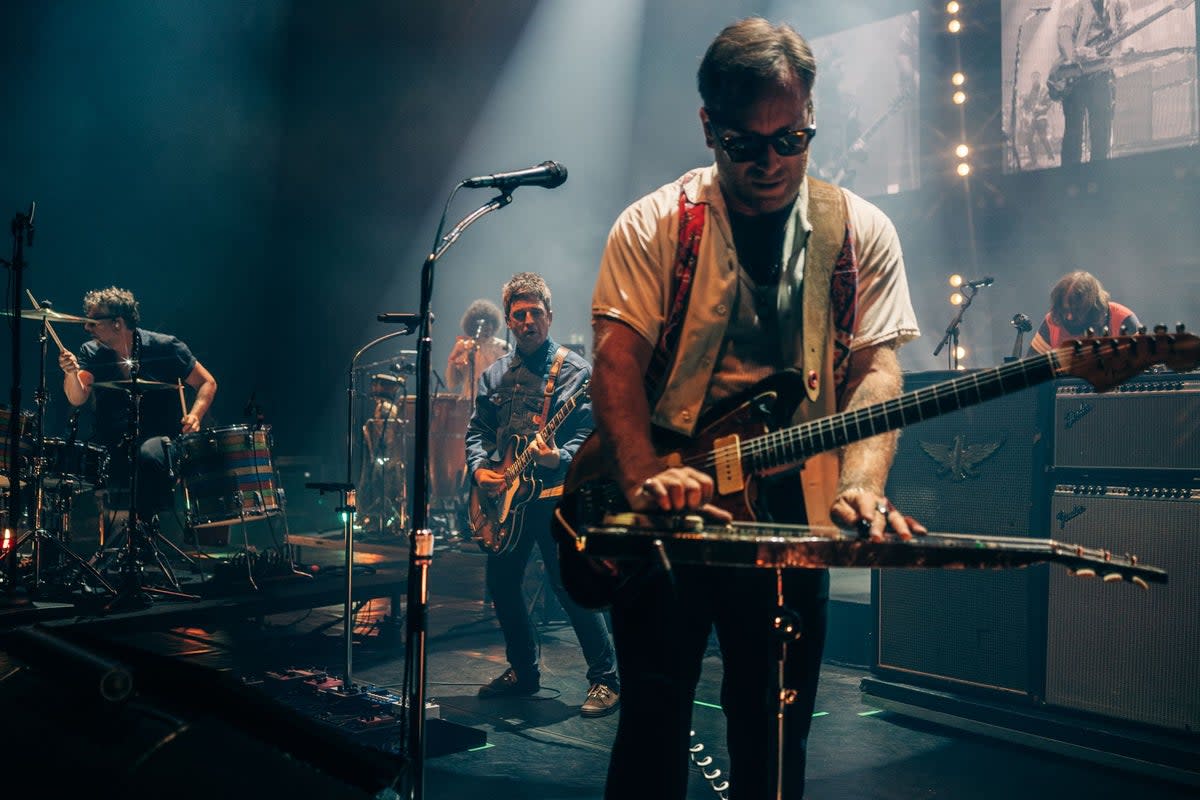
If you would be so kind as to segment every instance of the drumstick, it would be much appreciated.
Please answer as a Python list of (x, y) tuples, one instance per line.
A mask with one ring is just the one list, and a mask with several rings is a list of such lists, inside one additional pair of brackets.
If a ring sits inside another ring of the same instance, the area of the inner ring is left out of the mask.
[[(49, 320), (46, 320), (46, 327), (51, 337), (59, 349), (61, 353), (67, 351)], [(27, 294), (35, 310), (42, 310), (40, 305), (30, 290), (26, 289)]]
[(177, 383), (182, 414), (185, 418), (188, 413), (186, 405), (183, 381), (177, 378)]

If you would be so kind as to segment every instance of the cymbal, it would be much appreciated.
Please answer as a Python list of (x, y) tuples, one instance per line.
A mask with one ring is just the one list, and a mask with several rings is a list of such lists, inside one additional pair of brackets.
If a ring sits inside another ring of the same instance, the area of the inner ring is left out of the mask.
[[(145, 379), (139, 379), (136, 384), (139, 391), (162, 390), (177, 389), (177, 384)], [(94, 382), (90, 385), (94, 388), (119, 389), (126, 391), (133, 391), (134, 382), (129, 379), (118, 380), (99, 382)]]
[[(22, 309), (19, 314), (20, 318), (35, 320), (41, 320), (44, 318), (51, 322), (72, 323), (77, 323), (84, 324), (93, 321), (89, 318), (67, 314), (44, 308), (42, 309)], [(14, 316), (12, 312), (8, 310), (2, 310), (0, 315), (9, 316)]]

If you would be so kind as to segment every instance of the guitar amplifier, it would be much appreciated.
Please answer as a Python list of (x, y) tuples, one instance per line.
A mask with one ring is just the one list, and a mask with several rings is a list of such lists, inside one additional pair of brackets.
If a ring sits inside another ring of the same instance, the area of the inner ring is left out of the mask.
[(1181, 484), (1171, 487), (1057, 486), (1051, 501), (1053, 536), (1063, 541), (1137, 555), (1143, 562), (1167, 570), (1169, 583), (1142, 591), (1131, 585), (1080, 579), (1063, 570), (1052, 570), (1049, 585), (1045, 700), (1048, 704), (1171, 729), (1200, 733), (1200, 571), (1200, 489)]
[(1147, 375), (1127, 382), (1105, 393), (1096, 393), (1086, 382), (1059, 382), (1054, 403), (1054, 466), (1059, 467), (1083, 468), (1168, 469), (1195, 469), (1200, 466), (1200, 374)]
[[(886, 494), (901, 510), (923, 522), (931, 531), (1020, 536), (1045, 536), (1047, 443), (1044, 435), (1052, 393), (1050, 383), (911, 425), (902, 431)], [(873, 596), (878, 627), (874, 671), (937, 684), (965, 685), (1025, 694), (1034, 690), (1041, 664), (1028, 643), (1040, 635), (1040, 611), (1044, 602), (1044, 567), (1005, 571), (880, 569), (876, 575)], [(962, 371), (906, 374), (905, 392), (963, 375)]]

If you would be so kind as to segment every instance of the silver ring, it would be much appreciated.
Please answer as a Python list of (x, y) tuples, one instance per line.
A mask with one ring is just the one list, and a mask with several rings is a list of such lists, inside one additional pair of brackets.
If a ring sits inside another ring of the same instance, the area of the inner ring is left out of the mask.
[(888, 506), (886, 502), (878, 502), (875, 507), (876, 511), (881, 514), (886, 516), (889, 512)]

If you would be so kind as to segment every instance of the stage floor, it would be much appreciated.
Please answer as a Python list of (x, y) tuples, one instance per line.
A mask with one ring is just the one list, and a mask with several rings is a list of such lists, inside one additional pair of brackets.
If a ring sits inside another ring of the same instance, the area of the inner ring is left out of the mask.
[[(483, 746), (426, 758), (424, 796), (444, 800), (491, 798), (571, 799), (600, 797), (617, 716), (586, 720), (577, 713), (587, 691), (582, 654), (556, 602), (546, 596), (536, 562), (526, 583), (542, 646), (543, 688), (534, 698), (480, 701), (476, 690), (505, 669), (503, 640), (483, 589), (484, 556), (466, 542), (440, 541), (430, 573), (427, 697), (431, 715), (479, 733)], [(810, 744), (809, 797), (815, 800), (945, 798), (995, 799), (1076, 797), (1103, 798), (1151, 797), (1172, 800), (1195, 797), (1197, 789), (933, 724), (866, 705), (860, 683), (871, 674), (863, 665), (827, 662), (823, 670)], [(233, 590), (197, 602), (158, 601), (147, 611), (108, 615), (53, 613), (40, 620), (52, 634), (106, 642), (228, 678), (270, 700), (277, 676), (306, 671), (344, 676), (346, 655), (343, 619), (345, 577), (340, 535), (299, 534), (301, 571), (317, 576), (262, 585), (258, 591)], [(364, 538), (359, 551), (351, 676), (361, 686), (401, 695), (404, 670), (405, 619), (396, 612), (394, 596), (403, 596), (407, 551), (402, 542)], [(694, 733), (717, 768), (727, 763), (719, 698), (721, 662), (709, 651), (694, 710)], [(242, 776), (222, 793), (229, 797), (277, 798), (285, 780), (273, 782), (270, 762), (245, 758), (232, 771)], [(69, 691), (85, 688), (89, 673), (27, 663), (0, 651), (0, 676), (41, 670)], [(177, 781), (145, 796), (193, 796), (182, 787), (215, 758), (240, 759), (225, 745), (175, 765)], [(6, 680), (0, 680), (0, 715), (14, 734), (23, 728), (20, 715), (40, 710), (36, 692), (22, 691), (20, 704), (5, 694)], [(154, 689), (194, 703), (204, 681), (162, 678)], [(393, 739), (338, 732), (352, 748), (397, 750)], [(139, 796), (125, 785), (116, 793), (101, 772), (89, 786), (91, 796)], [(718, 796), (694, 766), (688, 797), (700, 800)], [(286, 722), (274, 728), (258, 714), (259, 735), (285, 737)], [(69, 770), (74, 755), (59, 744), (53, 762)], [(117, 773), (123, 768), (116, 753), (99, 759)], [(80, 762), (96, 759), (106, 745), (97, 742)], [(396, 757), (394, 767), (411, 778), (411, 769)], [(861, 598), (851, 583), (844, 596), (851, 602)], [(63, 719), (63, 730), (78, 725), (78, 719)], [(42, 719), (53, 737), (54, 720)], [(227, 724), (239, 725), (235, 711)]]

